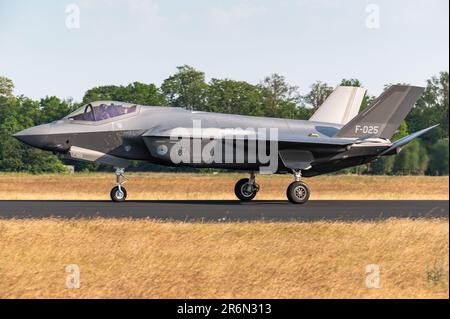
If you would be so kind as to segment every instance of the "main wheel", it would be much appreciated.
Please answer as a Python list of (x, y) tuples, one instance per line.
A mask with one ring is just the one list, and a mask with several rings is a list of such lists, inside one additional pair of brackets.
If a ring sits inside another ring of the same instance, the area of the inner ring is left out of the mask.
[(248, 185), (249, 179), (247, 178), (243, 178), (236, 183), (234, 191), (235, 191), (235, 194), (239, 200), (244, 201), (249, 201), (253, 199), (256, 195), (259, 190), (259, 186), (256, 183), (252, 185)]
[(307, 185), (301, 182), (294, 182), (289, 185), (289, 186), (287, 190), (287, 197), (290, 202), (296, 204), (303, 204), (307, 202), (310, 196), (310, 191)]
[(115, 202), (122, 202), (126, 200), (127, 194), (127, 193), (126, 189), (122, 186), (120, 191), (118, 186), (113, 187), (110, 194), (112, 200)]

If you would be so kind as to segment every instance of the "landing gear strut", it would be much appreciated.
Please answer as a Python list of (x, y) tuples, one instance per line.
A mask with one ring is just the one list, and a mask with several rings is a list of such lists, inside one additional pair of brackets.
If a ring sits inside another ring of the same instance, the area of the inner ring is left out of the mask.
[[(123, 185), (127, 180), (127, 179), (124, 174), (125, 169), (121, 168), (116, 168), (115, 175), (116, 173), (116, 186), (112, 188), (110, 195), (112, 200), (115, 202), (121, 202), (125, 201), (127, 196), (127, 192), (124, 186)], [(123, 177), (123, 182), (122, 180)]]
[(235, 194), (239, 200), (244, 201), (249, 201), (253, 199), (256, 195), (259, 190), (259, 186), (255, 181), (255, 176), (254, 172), (252, 172), (249, 178), (244, 178), (240, 180), (236, 183), (234, 191), (235, 191)]
[(301, 174), (301, 170), (293, 170), (294, 176), (295, 181), (291, 183), (287, 189), (287, 197), (290, 202), (296, 204), (302, 204), (306, 203), (309, 199), (310, 195), (310, 191), (308, 186), (304, 183), (301, 180), (302, 175)]

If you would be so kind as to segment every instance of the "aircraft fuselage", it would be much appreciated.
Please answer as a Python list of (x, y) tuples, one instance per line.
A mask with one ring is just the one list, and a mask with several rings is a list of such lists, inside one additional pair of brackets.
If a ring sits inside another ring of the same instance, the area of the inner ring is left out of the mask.
[[(65, 119), (31, 128), (21, 132), (16, 137), (33, 146), (56, 153), (67, 154), (72, 147), (90, 150), (126, 160), (140, 160), (168, 166), (187, 166), (200, 168), (204, 167), (239, 170), (258, 170), (264, 163), (250, 159), (249, 148), (257, 152), (262, 144), (253, 141), (258, 139), (245, 134), (249, 131), (265, 130), (265, 138), (266, 154), (275, 151), (281, 152), (299, 149), (310, 153), (314, 160), (312, 167), (304, 172), (304, 176), (311, 176), (365, 163), (377, 153), (388, 147), (386, 143), (376, 143), (372, 146), (349, 148), (345, 145), (335, 145), (327, 144), (327, 139), (333, 136), (340, 129), (342, 125), (307, 121), (190, 111), (178, 108), (140, 106), (138, 112), (130, 117), (109, 119), (96, 122)], [(216, 140), (222, 151), (222, 160), (207, 162), (202, 158), (185, 162), (175, 163), (170, 159), (171, 150), (177, 143), (175, 128), (186, 128), (185, 134), (193, 134), (189, 137), (191, 145), (189, 151), (193, 152), (196, 140), (202, 148), (210, 142), (211, 136), (220, 136)], [(277, 153), (277, 168), (275, 173), (289, 172), (282, 159)], [(195, 136), (192, 131), (196, 122), (201, 130), (210, 131), (208, 136)], [(271, 129), (277, 132), (271, 136)], [(276, 141), (276, 145), (272, 145), (271, 140)], [(236, 158), (240, 152), (240, 158)]]

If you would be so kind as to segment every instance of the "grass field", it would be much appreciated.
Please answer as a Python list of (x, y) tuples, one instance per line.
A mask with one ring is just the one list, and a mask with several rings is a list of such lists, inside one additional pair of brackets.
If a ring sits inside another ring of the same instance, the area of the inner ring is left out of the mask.
[[(227, 298), (449, 298), (449, 219), (422, 220), (394, 219), (375, 222), (299, 222), (279, 223), (261, 222), (239, 223), (186, 223), (123, 219), (22, 219), (0, 219), (0, 298)], [(312, 188), (314, 199), (448, 199), (448, 177), (380, 177), (358, 176), (324, 176), (305, 180)], [(45, 175), (0, 174), (0, 199), (107, 199), (114, 180), (113, 174)], [(127, 187), (130, 199), (234, 199), (233, 188), (235, 181), (243, 175), (159, 174), (131, 174)], [(256, 199), (285, 199), (285, 188), (292, 181), (290, 176), (257, 176), (262, 188)], [(66, 267), (70, 263), (80, 267), (80, 289), (68, 289)], [(374, 274), (365, 272), (368, 264), (377, 264), (380, 270), (380, 288), (368, 288), (365, 281)]]
[[(398, 177), (374, 176), (319, 176), (304, 180), (311, 188), (311, 199), (448, 199), (449, 193), (449, 177), (410, 176)], [(109, 199), (109, 193), (115, 182), (115, 177), (113, 173), (107, 174), (43, 175), (9, 174), (0, 174), (0, 199)], [(236, 199), (233, 190), (237, 179), (247, 176), (243, 174), (178, 174), (152, 173), (140, 174), (129, 174), (129, 180), (126, 185), (130, 200), (146, 199), (150, 200), (173, 199)], [(292, 181), (292, 177), (288, 175), (263, 176), (259, 175), (256, 180), (262, 188), (255, 199), (281, 199), (286, 200), (286, 188)]]
[[(448, 220), (425, 221), (393, 220), (378, 222), (331, 223), (327, 222), (301, 223), (230, 223), (218, 224), (182, 223), (166, 223), (154, 221), (114, 220), (0, 220), (0, 298), (52, 297), (101, 298), (107, 297), (142, 298), (362, 298), (448, 298), (448, 273), (449, 262)], [(77, 264), (80, 271), (80, 289), (67, 289), (65, 267), (69, 264)], [(367, 264), (378, 264), (380, 271), (380, 288), (369, 288), (365, 285)]]

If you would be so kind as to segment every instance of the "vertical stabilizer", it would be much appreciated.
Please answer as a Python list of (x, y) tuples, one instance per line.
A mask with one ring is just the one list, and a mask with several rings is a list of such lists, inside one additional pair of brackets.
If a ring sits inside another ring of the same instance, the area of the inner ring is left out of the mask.
[(390, 139), (403, 121), (423, 92), (425, 88), (405, 85), (393, 85), (381, 95), (365, 110), (359, 114), (339, 131), (333, 137), (360, 138), (379, 138)]
[(345, 125), (358, 114), (362, 101), (365, 95), (366, 90), (358, 87), (340, 86), (335, 89), (309, 120), (311, 121), (322, 122)]

